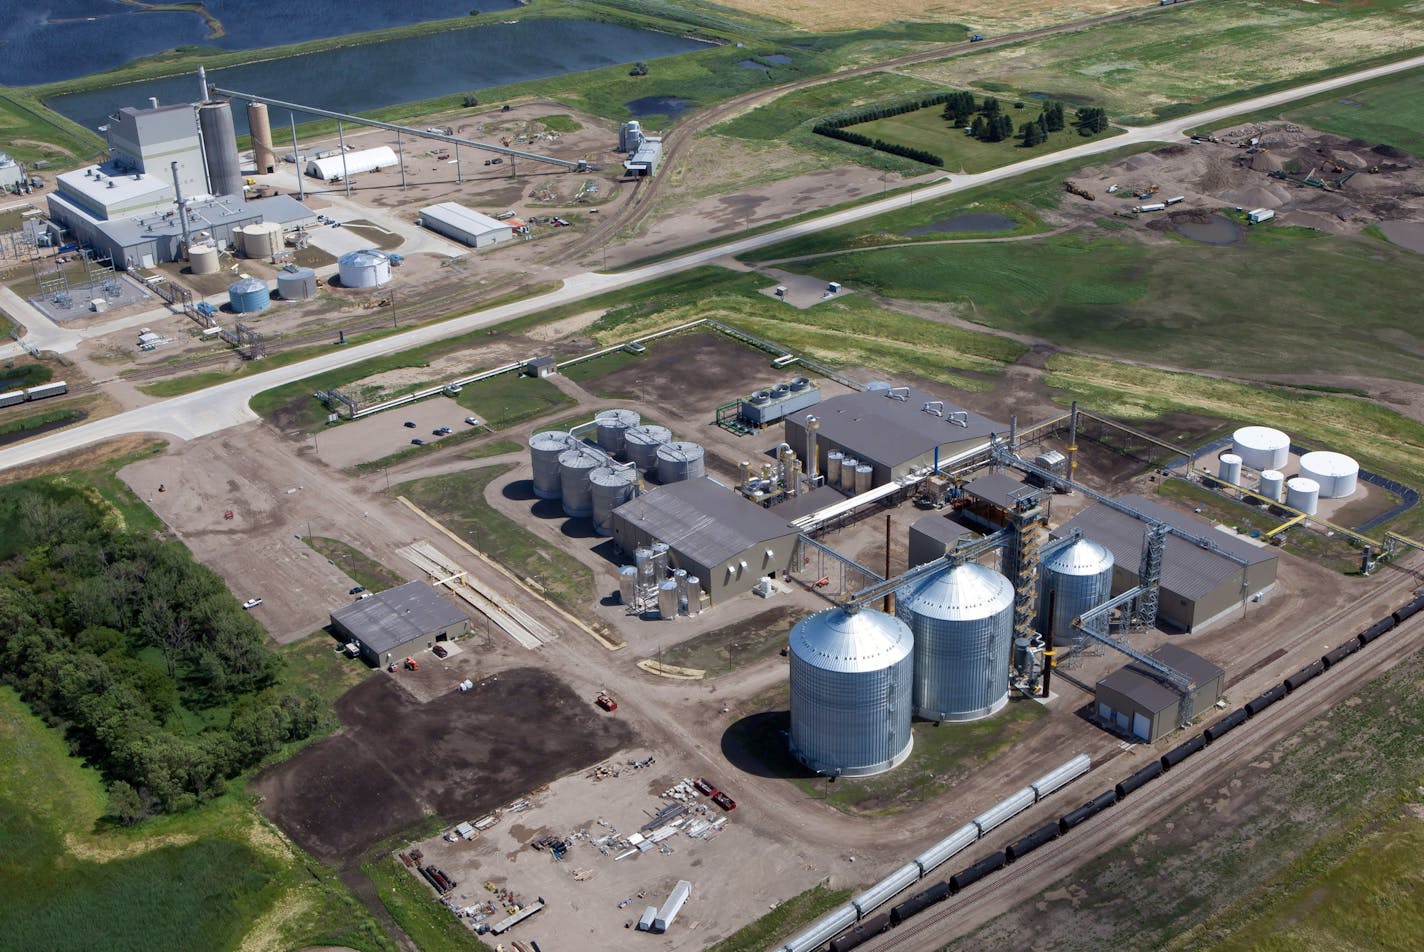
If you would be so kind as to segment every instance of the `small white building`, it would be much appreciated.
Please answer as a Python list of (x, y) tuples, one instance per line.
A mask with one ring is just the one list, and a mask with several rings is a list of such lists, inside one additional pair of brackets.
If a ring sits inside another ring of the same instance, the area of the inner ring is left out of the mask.
[(480, 248), (511, 240), (515, 233), (510, 221), (501, 221), (454, 202), (445, 202), (420, 209), (420, 224), (425, 227), (469, 246)]
[(17, 162), (4, 153), (0, 151), (0, 188), (11, 188), (18, 184), (24, 176), (23, 170)]
[(306, 174), (310, 177), (328, 181), (387, 168), (397, 167), (400, 161), (394, 151), (388, 146), (380, 146), (375, 148), (342, 153), (322, 158), (313, 158), (307, 161)]

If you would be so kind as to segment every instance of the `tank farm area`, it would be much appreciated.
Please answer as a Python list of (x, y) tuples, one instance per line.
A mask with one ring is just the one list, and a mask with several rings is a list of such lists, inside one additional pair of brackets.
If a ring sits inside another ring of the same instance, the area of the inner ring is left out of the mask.
[[(535, 356), (416, 395), (322, 433), (322, 457), (354, 464), (475, 407), (467, 428), (498, 408), (469, 395), (492, 383), (558, 392), (568, 399), (509, 439), (392, 461), (370, 503), (404, 514), (378, 527), (374, 511), (355, 512), (393, 585), (340, 600), (301, 598), (357, 665), (374, 670), (337, 705), (345, 728), (260, 778), (262, 809), (316, 856), (345, 868), (377, 851), (469, 929), (506, 948), (600, 946), (614, 935), (659, 948), (701, 949), (819, 883), (851, 897), (776, 946), (790, 950), (891, 948), (955, 909), (959, 893), (1073, 842), (1146, 784), (1171, 784), (1177, 764), (1251, 722), (1264, 723), (1421, 608), (1421, 601), (1391, 559), (1409, 540), (1371, 534), (1369, 523), (1413, 502), (1413, 490), (1377, 479), (1345, 455), (1268, 427), (1199, 428), (1191, 439), (1145, 432), (1077, 407), (1005, 406), (981, 394), (964, 407), (906, 377), (849, 376), (710, 320), (560, 359)], [(440, 818), (440, 831), (412, 841), (400, 837), (421, 814)], [(514, 545), (540, 553), (517, 563)]]

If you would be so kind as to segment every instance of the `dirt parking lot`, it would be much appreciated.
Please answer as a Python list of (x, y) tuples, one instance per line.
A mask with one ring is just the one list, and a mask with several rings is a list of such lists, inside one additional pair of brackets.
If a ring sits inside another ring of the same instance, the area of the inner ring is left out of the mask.
[(335, 709), (345, 729), (259, 776), (253, 786), (263, 799), (261, 810), (322, 861), (341, 866), (359, 857), (364, 850), (432, 813), (452, 823), (475, 817), (632, 744), (636, 737), (623, 720), (606, 716), (552, 675), (530, 667), (508, 670), (479, 682), (474, 690), (463, 694), (454, 687), (473, 662), (471, 658), (460, 671), (431, 671), (428, 676), (449, 678), (449, 692), (421, 704), (400, 683), (427, 671), (375, 675), (340, 698)]

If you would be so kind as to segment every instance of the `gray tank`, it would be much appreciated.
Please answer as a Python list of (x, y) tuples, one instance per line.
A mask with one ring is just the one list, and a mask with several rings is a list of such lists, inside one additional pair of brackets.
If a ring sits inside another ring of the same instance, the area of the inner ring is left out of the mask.
[(663, 484), (703, 477), (705, 473), (705, 451), (700, 444), (687, 441), (672, 441), (658, 448), (656, 452), (658, 481)]
[(655, 470), (657, 463), (657, 449), (672, 440), (672, 432), (665, 426), (643, 424), (628, 428), (624, 435), (624, 451), (628, 460), (634, 463), (645, 472)]
[(841, 460), (839, 488), (843, 491), (853, 494), (855, 483), (855, 473), (860, 464), (858, 458), (846, 457)]
[(596, 414), (595, 421), (598, 445), (611, 455), (623, 454), (625, 447), (625, 437), (628, 430), (639, 425), (641, 415), (630, 409), (608, 409)]
[(833, 450), (827, 453), (827, 457), (825, 473), (825, 484), (834, 487), (839, 487), (844, 457), (843, 451)]
[(831, 776), (863, 776), (887, 771), (902, 762), (912, 750), (911, 701), (913, 678), (913, 639), (908, 625), (890, 615), (870, 609), (849, 612), (839, 607), (813, 614), (794, 625), (790, 635), (790, 745), (792, 754), (812, 771)]
[(293, 267), (278, 272), (277, 281), (279, 296), (285, 300), (305, 300), (315, 297), (317, 293), (317, 279), (315, 271), (311, 267)]
[(534, 434), (529, 442), (533, 472), (533, 491), (538, 498), (547, 499), (558, 499), (561, 495), (559, 456), (569, 448), (574, 439), (566, 432), (558, 431), (545, 431)]
[(948, 568), (913, 582), (896, 592), (896, 613), (913, 631), (915, 663), (913, 702), (915, 716), (934, 721), (968, 721), (993, 714), (1007, 703), (1010, 657), (1012, 651), (1014, 591), (1008, 578), (980, 564), (971, 562)]
[(558, 456), (559, 475), (562, 505), (565, 515), (572, 518), (587, 518), (593, 515), (592, 493), (589, 478), (591, 471), (607, 464), (606, 456), (588, 447), (578, 446), (566, 450)]
[(243, 196), (243, 179), (237, 146), (233, 117), (230, 103), (226, 101), (206, 102), (199, 107), (198, 117), (210, 192), (219, 196)]
[(1110, 597), (1114, 563), (1113, 555), (1105, 546), (1083, 537), (1041, 561), (1037, 625), (1039, 631), (1059, 639), (1072, 637), (1072, 620), (1091, 608), (1104, 602)]
[(612, 536), (612, 511), (630, 499), (634, 493), (636, 473), (631, 467), (617, 469), (604, 466), (592, 470), (588, 476), (592, 498), (592, 516), (595, 530), (599, 535)]

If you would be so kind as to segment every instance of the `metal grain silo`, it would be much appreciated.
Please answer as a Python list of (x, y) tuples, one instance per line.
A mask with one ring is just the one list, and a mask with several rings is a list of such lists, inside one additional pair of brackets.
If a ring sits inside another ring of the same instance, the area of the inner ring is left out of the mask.
[(198, 109), (198, 120), (210, 193), (219, 196), (243, 196), (243, 181), (231, 107), (228, 101), (204, 102)]
[(638, 425), (641, 417), (635, 410), (619, 408), (600, 411), (595, 417), (595, 421), (598, 445), (611, 455), (624, 453), (626, 433), (629, 429)]
[(795, 624), (790, 635), (790, 745), (793, 755), (810, 769), (831, 776), (862, 776), (886, 771), (902, 762), (911, 751), (911, 699), (913, 680), (913, 637), (904, 621), (871, 609), (853, 611), (836, 608), (814, 614)]
[(535, 434), (530, 438), (529, 443), (533, 473), (533, 491), (538, 498), (547, 499), (558, 499), (561, 495), (559, 456), (568, 449), (575, 440), (565, 431), (544, 431)]
[(1060, 549), (1041, 561), (1037, 626), (1040, 631), (1061, 639), (1071, 636), (1073, 619), (1082, 615), (1086, 611), (1108, 600), (1110, 596), (1114, 562), (1112, 554), (1107, 548), (1090, 539), (1082, 538)]
[(270, 303), (270, 292), (265, 282), (250, 277), (241, 279), (229, 286), (229, 302), (232, 310), (237, 313), (255, 313), (266, 309)]
[(558, 458), (561, 497), (564, 514), (572, 518), (587, 518), (593, 515), (592, 493), (589, 476), (592, 470), (606, 465), (608, 459), (601, 453), (585, 446), (575, 446), (562, 452)]
[(705, 451), (701, 445), (691, 441), (673, 441), (663, 445), (656, 450), (658, 481), (663, 484), (703, 477), (705, 473)]
[(278, 291), (281, 298), (285, 300), (305, 300), (315, 297), (317, 292), (317, 279), (315, 271), (308, 267), (293, 266), (279, 272), (277, 276)]
[(672, 432), (665, 426), (644, 424), (631, 427), (624, 433), (624, 449), (628, 459), (645, 472), (653, 470), (657, 464), (657, 449), (672, 440)]
[(588, 476), (592, 500), (592, 515), (595, 531), (600, 535), (609, 536), (613, 533), (611, 518), (614, 509), (631, 499), (634, 493), (636, 474), (631, 467), (615, 468), (601, 465), (590, 472)]
[(971, 562), (950, 567), (909, 584), (897, 592), (896, 615), (908, 624), (914, 636), (914, 674), (913, 707), (915, 716), (937, 721), (963, 721), (991, 715), (1006, 704), (1013, 631), (1014, 588), (1007, 578), (983, 565)]
[(377, 249), (364, 249), (348, 252), (338, 259), (339, 278), (342, 286), (350, 288), (366, 288), (383, 286), (391, 281), (391, 267), (389, 255)]

